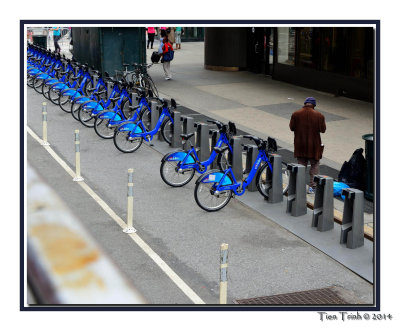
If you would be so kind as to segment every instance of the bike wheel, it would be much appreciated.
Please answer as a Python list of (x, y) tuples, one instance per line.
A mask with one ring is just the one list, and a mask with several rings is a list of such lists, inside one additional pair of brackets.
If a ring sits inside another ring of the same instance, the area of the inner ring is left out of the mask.
[(215, 182), (202, 183), (202, 178), (214, 173), (220, 173), (220, 170), (211, 170), (203, 175), (197, 180), (195, 188), (194, 193), (195, 200), (199, 207), (209, 212), (217, 211), (221, 209), (227, 205), (230, 200), (232, 196), (232, 191), (223, 191), (216, 194), (214, 187)]
[(153, 94), (154, 97), (159, 97), (158, 91), (154, 82), (150, 76), (146, 76), (145, 81), (145, 85), (146, 95), (148, 95), (148, 91), (151, 90)]
[(124, 153), (131, 153), (137, 150), (141, 145), (143, 141), (143, 137), (137, 137), (132, 140), (129, 140), (130, 132), (128, 131), (119, 131), (117, 130), (119, 129), (115, 130), (113, 138), (114, 144), (118, 150)]
[(60, 94), (60, 90), (54, 89), (50, 87), (48, 88), (48, 92), (47, 92), (49, 99), (53, 104), (58, 105), (59, 103)]
[(151, 111), (145, 106), (144, 106), (139, 116), (139, 120), (141, 120), (146, 131), (150, 131), (151, 115)]
[(42, 92), (42, 86), (44, 83), (44, 79), (39, 78), (35, 77), (33, 83), (33, 87), (36, 92), (41, 94)]
[(170, 118), (168, 118), (168, 119), (164, 121), (161, 127), (161, 132), (162, 136), (166, 142), (170, 145), (171, 145), (173, 133), (173, 124)]
[(45, 98), (49, 100), (48, 91), (50, 87), (49, 85), (43, 84), (42, 83), (41, 92)]
[(71, 114), (74, 119), (78, 121), (79, 121), (79, 117), (78, 116), (79, 110), (82, 105), (80, 102), (79, 104), (73, 101), (72, 100), (71, 107)]
[(85, 107), (85, 105), (83, 105), (79, 108), (78, 113), (78, 118), (79, 120), (84, 126), (89, 127), (94, 127), (95, 117), (94, 117), (91, 116), (92, 110), (93, 109)]
[(30, 75), (28, 75), (27, 80), (27, 84), (29, 87), (33, 87), (33, 85), (34, 77)]
[(84, 94), (87, 96), (89, 96), (91, 92), (88, 91), (88, 89), (92, 89), (93, 88), (93, 84), (91, 80), (87, 80), (85, 85), (83, 89)]
[(217, 163), (218, 167), (221, 171), (225, 171), (226, 170), (232, 166), (232, 154), (230, 150), (228, 149), (221, 153), (218, 153), (217, 159)]
[(195, 168), (186, 169), (179, 173), (177, 168), (178, 162), (176, 161), (169, 161), (163, 160), (160, 167), (160, 174), (163, 181), (167, 184), (173, 187), (181, 187), (185, 185), (190, 182), (193, 177), (195, 173)]
[(107, 127), (108, 123), (109, 123), (109, 119), (102, 119), (98, 117), (97, 116), (94, 122), (94, 127), (95, 131), (101, 138), (106, 139), (112, 139), (114, 135), (114, 132), (115, 128), (111, 128)]
[[(268, 190), (271, 188), (272, 184), (271, 178), (272, 176), (271, 170), (268, 165), (269, 164), (265, 163), (261, 167), (257, 173), (256, 178), (256, 184), (257, 188), (261, 195), (267, 198), (269, 197)], [(285, 194), (287, 192), (289, 184), (289, 174), (288, 172), (286, 163), (282, 163), (282, 169), (281, 167), (282, 177), (282, 194)]]
[(283, 190), (283, 194), (286, 194), (288, 190), (289, 186), (289, 172), (287, 168), (287, 164), (283, 162), (282, 163), (282, 180)]
[(122, 101), (121, 106), (121, 110), (123, 113), (126, 119), (130, 119), (133, 115), (132, 111), (130, 110), (129, 106), (133, 106), (132, 105), (128, 98), (126, 98)]
[(58, 104), (62, 110), (68, 113), (72, 112), (71, 111), (70, 106), (71, 108), (71, 100), (70, 96), (66, 95), (63, 95), (61, 91), (58, 101)]

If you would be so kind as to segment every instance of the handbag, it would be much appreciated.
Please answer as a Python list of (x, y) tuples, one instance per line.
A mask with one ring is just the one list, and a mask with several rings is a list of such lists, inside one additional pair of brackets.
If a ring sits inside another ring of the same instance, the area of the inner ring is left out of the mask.
[(173, 50), (169, 50), (168, 52), (163, 55), (163, 61), (165, 62), (169, 62), (173, 60), (174, 56), (174, 52)]

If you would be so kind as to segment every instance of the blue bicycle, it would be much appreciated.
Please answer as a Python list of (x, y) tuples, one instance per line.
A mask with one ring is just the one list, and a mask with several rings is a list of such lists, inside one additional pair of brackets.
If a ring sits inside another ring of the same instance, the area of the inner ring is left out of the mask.
[[(214, 149), (209, 158), (201, 163), (198, 157), (198, 149), (194, 147), (191, 141), (189, 140), (190, 148), (188, 151), (180, 150), (166, 154), (161, 160), (160, 173), (162, 180), (167, 184), (173, 187), (182, 187), (191, 181), (196, 171), (201, 174), (205, 173), (207, 169), (214, 161), (216, 159), (219, 169), (223, 170), (227, 169), (229, 161), (229, 155), (227, 156), (222, 153), (217, 153)], [(234, 123), (224, 124), (215, 120), (208, 120), (206, 121), (216, 125), (220, 135), (215, 147), (221, 148), (225, 144), (228, 148), (225, 150), (232, 155), (233, 150), (229, 139), (234, 135), (236, 135), (236, 128)], [(180, 135), (182, 136), (182, 145), (195, 134), (194, 133)]]
[(144, 90), (139, 88), (134, 90), (138, 93), (139, 103), (137, 106), (129, 106), (130, 113), (123, 112), (122, 109), (117, 106), (112, 110), (106, 110), (99, 113), (96, 117), (94, 123), (94, 127), (95, 131), (100, 137), (105, 139), (109, 139), (113, 138), (114, 134), (115, 128), (121, 124), (128, 121), (130, 122), (134, 122), (141, 119), (146, 130), (150, 129), (149, 128), (149, 124), (143, 118), (143, 114), (146, 113), (146, 115), (151, 113), (151, 109), (146, 98)]
[[(170, 128), (173, 126), (173, 119), (167, 101), (162, 99), (158, 99), (162, 105), (161, 113), (154, 129), (149, 131), (148, 132), (142, 120), (140, 120), (136, 123), (130, 121), (119, 126), (115, 130), (113, 138), (114, 144), (119, 151), (126, 153), (131, 153), (137, 150), (141, 145), (144, 140), (151, 142), (153, 136), (157, 134), (160, 128), (162, 136), (168, 143), (169, 133)], [(176, 109), (176, 103), (174, 99), (171, 99), (171, 107)]]
[[(194, 192), (194, 196), (197, 204), (203, 209), (209, 212), (218, 211), (227, 205), (233, 195), (242, 196), (245, 192), (247, 187), (256, 176), (256, 186), (261, 195), (268, 198), (268, 192), (267, 188), (271, 185), (269, 179), (274, 170), (269, 160), (269, 154), (272, 148), (268, 148), (268, 141), (249, 135), (245, 135), (244, 138), (248, 138), (254, 141), (258, 148), (258, 155), (247, 177), (241, 182), (237, 182), (231, 167), (224, 171), (218, 170), (211, 170), (205, 173), (197, 179)], [(215, 147), (214, 149), (217, 153), (221, 153), (229, 147), (225, 146), (223, 147)], [(288, 188), (287, 181), (283, 179), (283, 195), (287, 192)], [(283, 164), (282, 169), (278, 169), (287, 177), (286, 165)]]
[[(89, 127), (94, 127), (96, 118), (102, 111), (106, 110), (101, 105), (101, 101), (87, 101), (81, 105), (78, 111), (78, 116), (79, 120), (84, 126)], [(114, 81), (114, 87), (117, 83), (119, 86), (118, 90), (120, 91), (119, 95), (113, 98), (109, 97), (109, 101), (116, 104), (112, 110), (115, 113), (119, 113), (122, 119), (127, 120), (124, 110), (128, 108), (132, 103), (129, 91), (129, 83), (122, 81), (118, 82)]]
[(89, 95), (90, 91), (92, 91), (94, 86), (93, 79), (89, 72), (89, 67), (85, 64), (86, 65), (79, 65), (83, 72), (83, 78), (79, 85), (79, 87), (77, 88), (65, 86), (65, 88), (60, 91), (59, 96), (58, 103), (61, 109), (69, 114), (71, 111), (71, 104), (73, 100), (83, 95)]

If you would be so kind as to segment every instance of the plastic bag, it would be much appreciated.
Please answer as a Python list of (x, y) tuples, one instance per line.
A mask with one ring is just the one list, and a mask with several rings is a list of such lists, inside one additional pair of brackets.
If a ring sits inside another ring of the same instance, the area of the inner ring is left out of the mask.
[(350, 186), (344, 183), (340, 182), (333, 181), (333, 193), (334, 197), (341, 196), (342, 199), (345, 200), (345, 196), (343, 195), (342, 194), (342, 190), (346, 188), (349, 188)]

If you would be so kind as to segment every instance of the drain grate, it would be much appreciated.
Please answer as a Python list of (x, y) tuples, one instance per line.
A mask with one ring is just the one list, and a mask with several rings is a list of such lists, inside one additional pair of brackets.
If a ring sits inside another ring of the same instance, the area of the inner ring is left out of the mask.
[(258, 305), (344, 305), (349, 303), (344, 300), (331, 288), (324, 288), (313, 290), (305, 291), (269, 296), (246, 299), (240, 299), (232, 300), (235, 304)]

